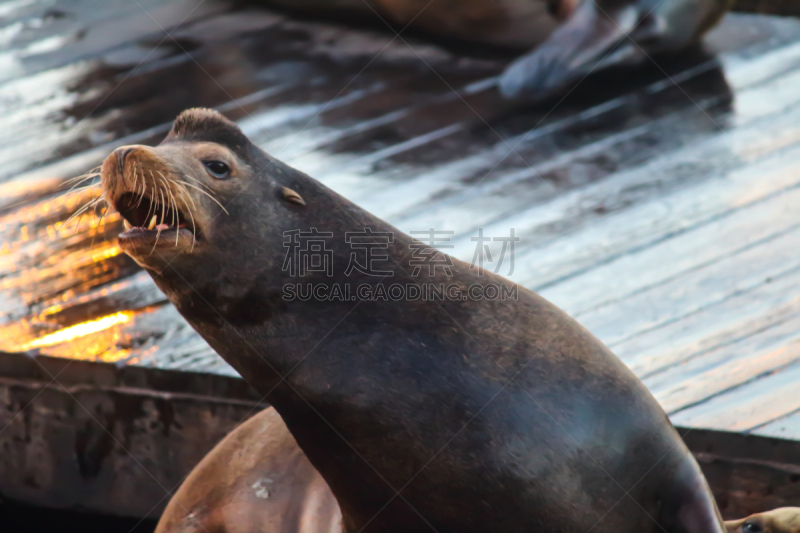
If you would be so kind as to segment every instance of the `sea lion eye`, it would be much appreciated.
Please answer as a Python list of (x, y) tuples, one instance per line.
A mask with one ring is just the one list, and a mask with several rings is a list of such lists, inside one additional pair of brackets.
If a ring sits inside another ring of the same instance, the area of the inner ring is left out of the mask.
[(230, 172), (230, 169), (228, 165), (220, 161), (202, 161), (207, 170), (214, 178), (221, 179), (227, 178)]
[(742, 529), (743, 533), (762, 533), (762, 529), (761, 525), (756, 522), (752, 521), (747, 521), (742, 524)]

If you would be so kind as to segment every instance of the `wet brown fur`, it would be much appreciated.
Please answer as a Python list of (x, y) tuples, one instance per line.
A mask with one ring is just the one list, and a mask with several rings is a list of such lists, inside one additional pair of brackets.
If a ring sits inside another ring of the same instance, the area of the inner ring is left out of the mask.
[(170, 501), (159, 522), (155, 533), (341, 533), (341, 513), (334, 497), (325, 481), (307, 459), (275, 410), (269, 407), (243, 423), (217, 445), (193, 470)]
[[(297, 280), (284, 271), (285, 232), (315, 227), (340, 237), (327, 243), (342, 272), (352, 250), (343, 237), (349, 231), (393, 232), (394, 240), (386, 251), (396, 266), (392, 283), (509, 284), (506, 280), (453, 259), (451, 274), (437, 270), (412, 276), (411, 238), (305, 175), (262, 152), (216, 112), (194, 110), (176, 120), (177, 126), (157, 148), (139, 147), (127, 158), (176, 168), (174, 178), (191, 177), (211, 189), (219, 204), (191, 189), (200, 235), (194, 244), (190, 232), (181, 232), (178, 243), (158, 244), (120, 237), (120, 246), (142, 265), (194, 329), (276, 407), (295, 439), (338, 498), (346, 532), (414, 533), (435, 529), (441, 533), (514, 533), (537, 529), (585, 533), (722, 533), (722, 524), (707, 485), (694, 459), (650, 393), (606, 347), (557, 307), (521, 287), (515, 300), (379, 301), (319, 301), (281, 298), (286, 283)], [(383, 279), (356, 272), (350, 275), (308, 272), (303, 283), (340, 282), (379, 287)], [(130, 185), (111, 154), (103, 167), (103, 183), (111, 203)], [(200, 163), (210, 154), (231, 162), (231, 179), (213, 180)], [(306, 205), (287, 200), (285, 189), (296, 192)]]

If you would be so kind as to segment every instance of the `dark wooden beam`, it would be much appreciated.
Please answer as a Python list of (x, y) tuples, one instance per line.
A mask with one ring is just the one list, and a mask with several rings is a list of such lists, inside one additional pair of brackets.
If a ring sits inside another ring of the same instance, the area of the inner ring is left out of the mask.
[(800, 16), (800, 1), (796, 0), (735, 0), (732, 10), (736, 12), (753, 13), (788, 16)]
[(180, 482), (214, 445), (241, 422), (267, 406), (257, 402), (261, 398), (240, 379), (216, 375), (132, 367), (117, 367), (112, 364), (0, 353), (0, 462), (0, 500), (48, 509), (79, 510), (103, 515), (142, 518), (157, 518)]

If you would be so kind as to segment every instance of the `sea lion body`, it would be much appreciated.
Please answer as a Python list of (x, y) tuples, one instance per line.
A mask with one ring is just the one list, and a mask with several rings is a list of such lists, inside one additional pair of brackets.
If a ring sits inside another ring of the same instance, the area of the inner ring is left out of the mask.
[(341, 533), (341, 513), (334, 497), (324, 480), (309, 462), (274, 409), (269, 407), (243, 423), (217, 445), (193, 470), (170, 501), (157, 526), (156, 533)]
[(800, 533), (800, 508), (796, 507), (784, 507), (767, 512), (755, 514), (743, 519), (734, 521), (729, 521), (725, 523), (728, 533)]
[(521, 49), (529, 49), (542, 43), (571, 12), (577, 0), (461, 0), (457, 1), (427, 0), (341, 0), (334, 1), (303, 0), (269, 0), (265, 3), (275, 5), (321, 17), (327, 14), (357, 14), (369, 19), (379, 17), (398, 28), (409, 26), (432, 35), (494, 46)]
[[(143, 195), (148, 205), (166, 189), (174, 196), (179, 222), (192, 210), (198, 229), (170, 228), (163, 217), (152, 223), (160, 232), (134, 228), (119, 236), (120, 247), (145, 267), (178, 310), (217, 352), (272, 403), (307, 456), (328, 483), (341, 507), (345, 531), (393, 533), (436, 530), (441, 533), (527, 532), (537, 528), (562, 532), (722, 533), (722, 522), (700, 469), (656, 401), (628, 368), (591, 334), (556, 307), (531, 291), (517, 287), (517, 298), (388, 301), (368, 297), (390, 284), (414, 286), (446, 284), (466, 291), (473, 285), (511, 286), (502, 278), (452, 259), (448, 268), (417, 268), (414, 251), (421, 244), (302, 173), (265, 154), (223, 116), (205, 109), (181, 113), (164, 142), (156, 148), (137, 146), (119, 149), (105, 161), (101, 175), (107, 198), (135, 227), (148, 218), (132, 200)], [(340, 271), (307, 271), (300, 277), (285, 269), (293, 234), (312, 228), (335, 235), (326, 242), (326, 252)], [(390, 234), (383, 277), (343, 269), (352, 251), (346, 233)], [(365, 287), (359, 301), (287, 297), (286, 284), (316, 285), (346, 284)], [(177, 186), (189, 177), (213, 192), (216, 201)], [(137, 168), (165, 179), (140, 186)], [(220, 171), (227, 169), (222, 180), (211, 175), (211, 166)]]
[(614, 66), (633, 67), (651, 62), (654, 55), (680, 53), (699, 43), (704, 35), (720, 21), (725, 12), (734, 7), (735, 0), (382, 0), (268, 0), (268, 4), (277, 5), (323, 18), (328, 14), (337, 13), (342, 18), (351, 13), (360, 14), (364, 19), (380, 20), (399, 29), (411, 27), (441, 38), (453, 38), (482, 45), (498, 46), (527, 52), (511, 64), (500, 77), (498, 86), (502, 95), (511, 100), (538, 101), (558, 94), (596, 71)]

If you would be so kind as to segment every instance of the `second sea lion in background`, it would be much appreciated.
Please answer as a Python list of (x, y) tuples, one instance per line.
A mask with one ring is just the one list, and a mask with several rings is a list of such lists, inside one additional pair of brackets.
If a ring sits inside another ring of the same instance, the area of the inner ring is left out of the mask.
[(650, 61), (652, 55), (679, 52), (699, 43), (704, 34), (718, 23), (726, 11), (732, 7), (734, 0), (584, 0), (566, 23), (555, 31), (544, 44), (512, 63), (500, 77), (500, 91), (506, 98), (518, 100), (536, 100), (558, 92), (594, 72), (613, 66), (635, 66)]
[(568, 18), (580, 0), (348, 0), (260, 0), (259, 4), (274, 5), (319, 18), (329, 18), (334, 15), (343, 20), (350, 14), (358, 14), (365, 20), (371, 19), (380, 24), (380, 18), (399, 29), (408, 26), (435, 36), (500, 47), (523, 50), (529, 49), (542, 43), (562, 22)]
[(187, 477), (170, 501), (157, 526), (156, 533), (342, 533), (341, 514), (338, 504), (325, 481), (310, 463), (275, 410), (268, 407), (239, 426), (212, 449)]
[(448, 37), (476, 43), (531, 51), (511, 64), (501, 76), (499, 87), (504, 97), (514, 100), (536, 101), (558, 93), (590, 73), (612, 66), (635, 66), (646, 63), (652, 55), (679, 52), (699, 43), (704, 34), (721, 20), (725, 12), (733, 7), (736, 0), (461, 0), (456, 2), (443, 0), (338, 0), (331, 2), (316, 0), (269, 0), (267, 3), (322, 16), (334, 12), (359, 12), (366, 18), (378, 16), (400, 28), (409, 26), (440, 37)]
[[(734, 521), (729, 521), (724, 524), (729, 533), (800, 533), (800, 508), (796, 507), (783, 507), (767, 512), (755, 514), (743, 519)], [(797, 500), (800, 501), (800, 495)]]

